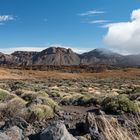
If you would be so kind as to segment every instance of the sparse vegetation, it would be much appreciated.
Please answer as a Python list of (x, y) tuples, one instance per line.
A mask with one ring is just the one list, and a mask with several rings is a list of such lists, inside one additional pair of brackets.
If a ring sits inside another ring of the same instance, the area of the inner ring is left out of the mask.
[(75, 128), (74, 132), (78, 135), (83, 134), (82, 129), (85, 125), (83, 124), (87, 112), (92, 112), (95, 116), (95, 121), (99, 130), (101, 136), (108, 140), (134, 140), (138, 140), (140, 131), (139, 130), (140, 119), (139, 115), (140, 101), (139, 88), (140, 82), (139, 77), (117, 78), (109, 77), (103, 76), (101, 79), (96, 77), (89, 78), (75, 78), (71, 79), (67, 78), (63, 79), (59, 79), (55, 78), (51, 79), (45, 79), (17, 80), (13, 81), (3, 80), (0, 81), (0, 121), (21, 118), (25, 120), (32, 127), (33, 131), (38, 132), (47, 126), (48, 122), (52, 122), (54, 120), (63, 120), (66, 124), (69, 130)]
[(46, 105), (36, 105), (32, 106), (29, 110), (29, 115), (30, 113), (29, 118), (29, 120), (35, 121), (36, 120), (40, 121), (45, 119), (49, 119), (53, 118), (53, 114), (54, 116), (52, 108)]
[(119, 95), (115, 97), (107, 97), (103, 100), (101, 105), (102, 105), (104, 111), (108, 113), (120, 113), (124, 112), (129, 113), (138, 113), (139, 109), (138, 105), (133, 101), (132, 101), (125, 95)]
[(12, 96), (8, 91), (1, 89), (0, 90), (0, 101), (4, 101), (9, 100), (13, 98), (13, 94)]
[(3, 104), (3, 108), (1, 110), (1, 115), (4, 117), (9, 118), (13, 118), (19, 116), (24, 116), (23, 111), (22, 113), (22, 108), (23, 110), (26, 106), (26, 104), (27, 102), (20, 98), (15, 96), (15, 97), (10, 100), (7, 102)]
[(58, 104), (52, 99), (47, 97), (40, 97), (41, 101), (42, 99), (42, 103), (43, 105), (47, 105), (50, 106), (54, 111), (57, 107), (58, 109)]
[(61, 104), (66, 105), (71, 105), (84, 106), (93, 105), (94, 103), (94, 105), (98, 103), (97, 99), (95, 97), (83, 95), (82, 94), (78, 94), (76, 95), (72, 95), (66, 96), (62, 99)]
[[(100, 116), (96, 118), (97, 126), (103, 136), (104, 139), (109, 140), (139, 140), (140, 136), (139, 129), (137, 126), (138, 125), (135, 125), (136, 122), (135, 121), (133, 122), (132, 120), (128, 120), (128, 122), (133, 124), (133, 128), (136, 130), (136, 134), (135, 132), (134, 134), (132, 130), (129, 130), (123, 127), (119, 124), (118, 120), (112, 117), (106, 118), (108, 117), (102, 116)], [(135, 119), (137, 119), (136, 117)]]

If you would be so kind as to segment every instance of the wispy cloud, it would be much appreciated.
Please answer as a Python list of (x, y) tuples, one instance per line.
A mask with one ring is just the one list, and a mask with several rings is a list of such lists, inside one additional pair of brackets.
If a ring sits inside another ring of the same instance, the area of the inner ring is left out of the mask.
[(60, 44), (51, 44), (50, 47), (54, 47), (67, 48), (68, 49), (69, 48), (73, 50), (75, 52), (79, 54), (80, 54), (93, 50), (95, 48), (89, 48), (91, 47), (87, 48), (89, 47), (84, 48), (78, 47), (69, 46)]
[(94, 21), (90, 21), (87, 23), (94, 24), (102, 24), (110, 22), (107, 20), (92, 20)]
[(0, 21), (1, 23), (4, 22), (8, 21), (15, 20), (15, 17), (12, 15), (0, 15)]
[(104, 11), (92, 10), (82, 13), (78, 14), (80, 16), (92, 16), (97, 14), (101, 14), (106, 13)]
[(16, 51), (37, 51), (38, 52), (43, 50), (47, 48), (45, 47), (14, 47), (12, 48), (0, 48), (0, 52), (7, 54), (10, 54)]
[(49, 46), (45, 47), (46, 46), (42, 47), (32, 47), (34, 46), (30, 47), (32, 46), (26, 47), (20, 47), (6, 48), (0, 48), (0, 52), (7, 54), (10, 54), (16, 51), (35, 51), (39, 52), (49, 47), (55, 47), (66, 48), (70, 48), (75, 52), (80, 54), (86, 52), (93, 50), (95, 48), (85, 48), (77, 47), (67, 46), (59, 44), (50, 44)]

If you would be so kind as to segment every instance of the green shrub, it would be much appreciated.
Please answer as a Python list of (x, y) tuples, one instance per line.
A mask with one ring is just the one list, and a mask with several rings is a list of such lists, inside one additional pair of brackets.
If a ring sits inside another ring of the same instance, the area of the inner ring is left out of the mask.
[(41, 99), (43, 103), (41, 104), (46, 105), (47, 105), (51, 107), (53, 110), (59, 107), (58, 106), (58, 105), (55, 101), (48, 97), (40, 97), (40, 99)]
[(76, 95), (70, 95), (63, 97), (62, 102), (61, 100), (61, 104), (66, 105), (79, 105), (77, 103), (78, 99), (82, 97), (84, 95), (78, 94)]
[(72, 105), (83, 106), (87, 106), (95, 104), (97, 104), (97, 99), (92, 97), (93, 96), (89, 96), (78, 94), (76, 95), (72, 95), (66, 96), (62, 99), (61, 104), (66, 105)]
[(0, 89), (0, 101), (4, 101), (12, 99), (14, 96), (13, 95), (9, 95), (11, 94), (7, 91), (2, 89)]
[(97, 104), (97, 99), (94, 98), (89, 96), (83, 96), (77, 99), (79, 100), (76, 101), (78, 105), (85, 106), (94, 105), (92, 104)]
[(39, 97), (49, 97), (49, 96), (46, 92), (42, 90), (42, 91), (35, 92), (37, 93)]
[[(34, 99), (42, 97), (46, 97), (47, 99), (48, 95), (48, 94), (42, 91), (38, 92), (31, 91), (27, 90), (22, 90), (17, 92), (20, 93), (20, 97), (29, 102), (32, 102)], [(18, 94), (17, 93), (17, 95), (18, 95)]]
[(140, 87), (134, 87), (133, 90), (134, 93), (139, 93), (140, 91)]
[(125, 95), (119, 95), (115, 97), (107, 97), (103, 100), (101, 104), (103, 108), (104, 111), (108, 113), (113, 113), (113, 114), (125, 112), (128, 113), (137, 113), (139, 109), (138, 105), (133, 101), (132, 101)]
[(24, 91), (22, 95), (20, 96), (26, 101), (31, 102), (35, 99), (37, 98), (37, 93), (30, 91)]
[(48, 93), (50, 97), (60, 97), (61, 96), (59, 92), (60, 91), (52, 91)]
[(46, 105), (36, 105), (32, 106), (29, 110), (29, 115), (30, 113), (29, 118), (30, 120), (37, 121), (35, 120), (41, 121), (41, 120), (53, 118), (54, 115), (53, 112), (52, 108)]
[(10, 86), (12, 91), (18, 90), (19, 89), (23, 89), (27, 87), (27, 85), (22, 81), (15, 81), (17, 82), (13, 82)]
[(19, 97), (15, 96), (15, 97), (5, 103), (5, 107), (3, 108), (1, 112), (3, 117), (9, 118), (13, 118), (18, 116), (22, 116), (23, 115), (22, 112), (22, 108), (23, 110), (26, 106), (26, 103), (28, 103)]

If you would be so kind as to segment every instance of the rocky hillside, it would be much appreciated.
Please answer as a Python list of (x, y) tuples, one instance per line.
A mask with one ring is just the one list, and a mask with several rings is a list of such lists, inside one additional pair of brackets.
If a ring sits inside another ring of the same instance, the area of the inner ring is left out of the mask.
[(78, 54), (74, 52), (70, 49), (63, 48), (57, 47), (51, 47), (39, 52), (35, 52), (17, 51), (9, 55), (1, 53), (0, 54), (0, 64), (6, 64), (25, 65), (29, 66), (30, 65), (47, 65), (62, 66), (60, 65), (67, 66), (77, 66), (82, 64), (83, 65), (91, 65), (100, 64), (120, 66), (120, 65), (125, 66), (140, 66), (140, 55), (126, 55), (128, 56), (121, 55), (105, 49), (95, 49), (89, 52), (84, 53), (82, 54)]
[(79, 65), (80, 63), (80, 57), (70, 49), (60, 48), (51, 47), (51, 48), (46, 49), (40, 52), (35, 55), (34, 56), (32, 60), (32, 64), (35, 65)]
[(121, 61), (122, 58), (123, 60), (123, 56), (119, 54), (113, 52), (105, 49), (96, 49), (94, 50), (93, 50), (89, 52), (83, 53), (81, 56), (82, 60), (81, 58), (81, 63), (85, 65), (100, 64), (116, 65), (118, 65)]
[(37, 54), (37, 52), (33, 52), (21, 51), (17, 51), (13, 53), (10, 55), (14, 56), (14, 63), (16, 63), (20, 65), (22, 64), (25, 65), (32, 65), (32, 60), (33, 56)]
[(14, 56), (1, 53), (0, 54), (0, 64), (10, 64), (14, 62), (12, 61), (16, 59), (15, 58)]

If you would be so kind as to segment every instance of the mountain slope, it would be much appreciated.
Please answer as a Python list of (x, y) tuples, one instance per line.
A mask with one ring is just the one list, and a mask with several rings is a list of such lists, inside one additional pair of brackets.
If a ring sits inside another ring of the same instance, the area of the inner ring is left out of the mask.
[(140, 66), (140, 54), (136, 55), (130, 55), (124, 56), (123, 60), (119, 63), (125, 65), (130, 66)]
[(14, 56), (14, 63), (16, 64), (17, 63), (19, 65), (32, 65), (32, 60), (33, 56), (37, 54), (39, 52), (34, 52), (20, 51), (16, 51), (10, 55)]
[(15, 63), (13, 62), (15, 59), (15, 57), (11, 55), (5, 54), (4, 54), (0, 52), (0, 64), (8, 64), (9, 65)]
[(121, 59), (124, 57), (121, 55), (105, 49), (96, 49), (89, 52), (85, 53), (84, 52), (81, 56), (81, 63), (86, 65), (99, 64), (104, 64), (113, 65), (117, 65)]
[(40, 52), (35, 55), (34, 56), (32, 61), (33, 63), (33, 65), (79, 65), (80, 63), (80, 57), (70, 49), (55, 47), (51, 47), (49, 48), (48, 48)]

